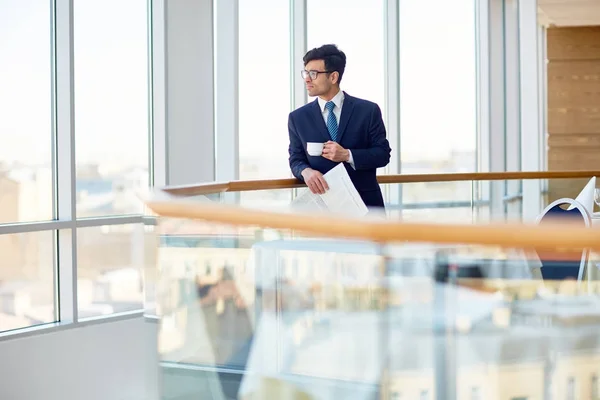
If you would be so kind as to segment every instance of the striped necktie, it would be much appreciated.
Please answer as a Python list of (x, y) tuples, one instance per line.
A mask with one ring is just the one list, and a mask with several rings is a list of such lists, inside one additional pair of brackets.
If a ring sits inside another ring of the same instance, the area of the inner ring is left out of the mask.
[(335, 105), (332, 101), (328, 101), (325, 106), (325, 108), (329, 111), (327, 119), (327, 128), (331, 137), (332, 141), (336, 142), (337, 138), (338, 128), (338, 123), (335, 115), (333, 111)]

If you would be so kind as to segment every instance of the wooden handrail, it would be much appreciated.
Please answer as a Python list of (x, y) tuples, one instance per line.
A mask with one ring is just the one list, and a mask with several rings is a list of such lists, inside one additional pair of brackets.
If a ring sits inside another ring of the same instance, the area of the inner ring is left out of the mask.
[(493, 224), (487, 225), (408, 223), (386, 220), (347, 218), (326, 214), (314, 214), (279, 212), (246, 208), (214, 202), (194, 202), (174, 199), (166, 200), (160, 195), (150, 195), (145, 201), (148, 207), (160, 216), (200, 220), (213, 223), (237, 226), (253, 226), (265, 228), (288, 229), (324, 237), (361, 239), (374, 242), (387, 243), (406, 241), (448, 244), (463, 244), (488, 245), (512, 248), (567, 249), (571, 250), (589, 248), (600, 250), (600, 229), (585, 228), (562, 224), (540, 226), (524, 224)]
[[(413, 174), (383, 175), (377, 176), (379, 184), (391, 184), (433, 182), (470, 181), (515, 180), (548, 179), (565, 179), (588, 178), (595, 176), (600, 176), (600, 171), (526, 171), (524, 172), (494, 172), (470, 173)], [(215, 182), (200, 184), (173, 186), (168, 186), (162, 189), (174, 196), (188, 196), (212, 194), (226, 192), (236, 192), (262, 190), (290, 189), (304, 186), (303, 182), (293, 178), (288, 179), (254, 180), (223, 182)]]

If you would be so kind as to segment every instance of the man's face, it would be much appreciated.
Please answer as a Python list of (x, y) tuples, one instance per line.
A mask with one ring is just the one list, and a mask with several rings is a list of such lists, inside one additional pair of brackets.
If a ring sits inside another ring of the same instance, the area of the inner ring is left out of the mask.
[(313, 79), (310, 74), (304, 78), (305, 83), (309, 96), (313, 97), (322, 95), (330, 92), (333, 85), (333, 80), (337, 74), (332, 74), (322, 73), (326, 71), (324, 60), (312, 60), (306, 64), (305, 69), (307, 71), (317, 71), (316, 78)]

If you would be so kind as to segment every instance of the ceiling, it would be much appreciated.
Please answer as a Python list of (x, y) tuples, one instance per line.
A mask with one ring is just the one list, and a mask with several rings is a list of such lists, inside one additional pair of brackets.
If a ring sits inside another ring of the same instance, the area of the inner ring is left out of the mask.
[(547, 26), (577, 26), (600, 25), (600, 0), (538, 0), (538, 18), (540, 23)]

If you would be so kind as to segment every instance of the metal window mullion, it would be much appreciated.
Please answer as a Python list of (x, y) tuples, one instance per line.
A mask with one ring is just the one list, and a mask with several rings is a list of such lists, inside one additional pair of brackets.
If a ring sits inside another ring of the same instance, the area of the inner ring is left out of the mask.
[[(517, 171), (521, 170), (521, 129), (520, 121), (521, 105), (521, 97), (520, 54), (520, 37), (519, 10), (518, 0), (505, 0), (505, 8), (504, 23), (505, 29), (504, 33), (505, 39), (505, 64), (504, 68), (505, 82), (505, 96), (504, 100), (505, 116), (506, 144), (506, 169), (510, 171)], [(509, 186), (516, 190), (509, 191), (506, 195), (514, 195), (518, 189), (513, 184), (518, 182), (509, 182)]]
[(292, 111), (306, 104), (308, 99), (304, 81), (300, 77), (299, 72), (303, 65), (303, 58), (307, 50), (307, 0), (291, 0), (291, 5), (290, 9), (291, 15), (291, 55), (290, 76), (292, 93), (291, 106)]
[[(488, 41), (487, 80), (481, 83), (489, 87), (487, 94), (489, 110), (487, 140), (489, 159), (489, 171), (498, 172), (506, 170), (506, 120), (505, 99), (506, 95), (505, 56), (505, 43), (504, 20), (505, 8), (504, 0), (481, 0), (487, 2), (487, 37)], [(503, 218), (505, 210), (503, 200), (505, 193), (505, 181), (492, 181), (490, 185), (490, 212), (491, 218)]]
[(490, 46), (489, 23), (489, 5), (488, 0), (474, 0), (476, 7), (476, 39), (475, 41), (477, 56), (476, 60), (477, 64), (477, 87), (476, 91), (477, 121), (477, 172), (489, 172), (491, 168), (491, 160), (490, 129), (491, 125), (490, 116), (490, 91), (491, 87), (490, 80)]
[(151, 185), (160, 187), (167, 185), (168, 169), (168, 156), (166, 130), (167, 130), (166, 119), (167, 76), (166, 71), (166, 19), (165, 0), (150, 0), (150, 25), (149, 29), (150, 37), (150, 79), (151, 129), (150, 133), (151, 141)]
[(144, 224), (144, 215), (131, 215), (129, 216), (116, 216), (106, 217), (92, 218), (78, 219), (76, 222), (76, 227), (79, 228), (97, 227), (101, 226), (114, 225), (137, 224)]
[[(537, 20), (537, 7), (535, 2), (519, 0), (520, 65), (521, 131), (521, 162), (522, 170), (531, 171), (539, 171), (541, 166), (541, 153), (540, 144), (541, 140), (540, 117), (542, 110), (540, 106), (540, 81), (539, 60), (540, 56), (538, 42), (539, 30)], [(523, 185), (523, 221), (533, 221), (541, 211), (542, 202), (541, 195), (541, 180), (524, 180)]]
[[(504, 18), (505, 34), (505, 97), (504, 101), (506, 134), (505, 144), (506, 170), (511, 171), (518, 171), (522, 169), (521, 158), (521, 135), (521, 107), (520, 44), (519, 5), (518, 0), (505, 0), (505, 14)], [(507, 180), (505, 184), (505, 196), (514, 196), (522, 193), (522, 180)], [(508, 218), (522, 217), (522, 203), (505, 203), (506, 214)]]
[(65, 221), (51, 220), (53, 221), (31, 222), (24, 223), (4, 224), (0, 225), (0, 235), (14, 234), (35, 232), (44, 231), (54, 230), (69, 229), (73, 226), (71, 221)]
[[(476, 63), (476, 110), (477, 125), (476, 148), (477, 153), (476, 168), (477, 172), (489, 172), (491, 168), (491, 160), (490, 129), (491, 125), (490, 116), (490, 92), (491, 88), (490, 79), (490, 61), (489, 0), (473, 0), (475, 3), (475, 39)], [(490, 183), (481, 181), (472, 186), (472, 192), (475, 202), (485, 202), (490, 208), (490, 214), (492, 211), (490, 200), (491, 192)]]
[(214, 55), (215, 59), (215, 143), (215, 180), (220, 181), (226, 181), (237, 180), (239, 176), (239, 131), (238, 127), (239, 113), (239, 62), (238, 41), (239, 30), (238, 23), (239, 5), (237, 0), (218, 0), (213, 3), (215, 15), (214, 21), (215, 43)]
[[(401, 168), (400, 101), (400, 49), (399, 45), (400, 39), (400, 0), (385, 0), (384, 14), (385, 22), (384, 26), (385, 28), (384, 38), (385, 42), (385, 62), (384, 66), (385, 86), (386, 115), (384, 116), (387, 128), (388, 139), (392, 147), (391, 161), (387, 168), (387, 174), (401, 174)], [(385, 188), (386, 201), (390, 204), (400, 206), (400, 211), (402, 208), (402, 184), (397, 185), (386, 185)]]
[[(539, 100), (539, 144), (540, 150), (539, 154), (540, 160), (540, 166), (541, 170), (548, 170), (547, 153), (547, 88), (548, 84), (547, 77), (547, 45), (546, 26), (541, 25), (538, 29), (538, 57)], [(548, 180), (541, 180), (541, 189), (543, 193), (547, 192), (548, 186)]]
[(55, 18), (54, 22), (55, 42), (55, 117), (56, 141), (55, 145), (56, 191), (56, 205), (57, 219), (65, 223), (65, 227), (57, 233), (57, 255), (56, 259), (58, 266), (56, 273), (57, 281), (58, 318), (62, 322), (78, 322), (77, 290), (77, 235), (75, 222), (76, 214), (76, 180), (74, 102), (74, 53), (73, 16), (74, 0), (55, 0)]
[[(291, 56), (290, 69), (291, 99), (290, 110), (294, 110), (304, 105), (308, 102), (308, 97), (304, 81), (300, 77), (299, 71), (303, 66), (303, 58), (307, 50), (307, 0), (290, 0), (291, 44), (290, 58)], [(296, 197), (299, 189), (295, 188), (291, 192), (292, 199)], [(290, 171), (288, 176), (293, 176)]]

